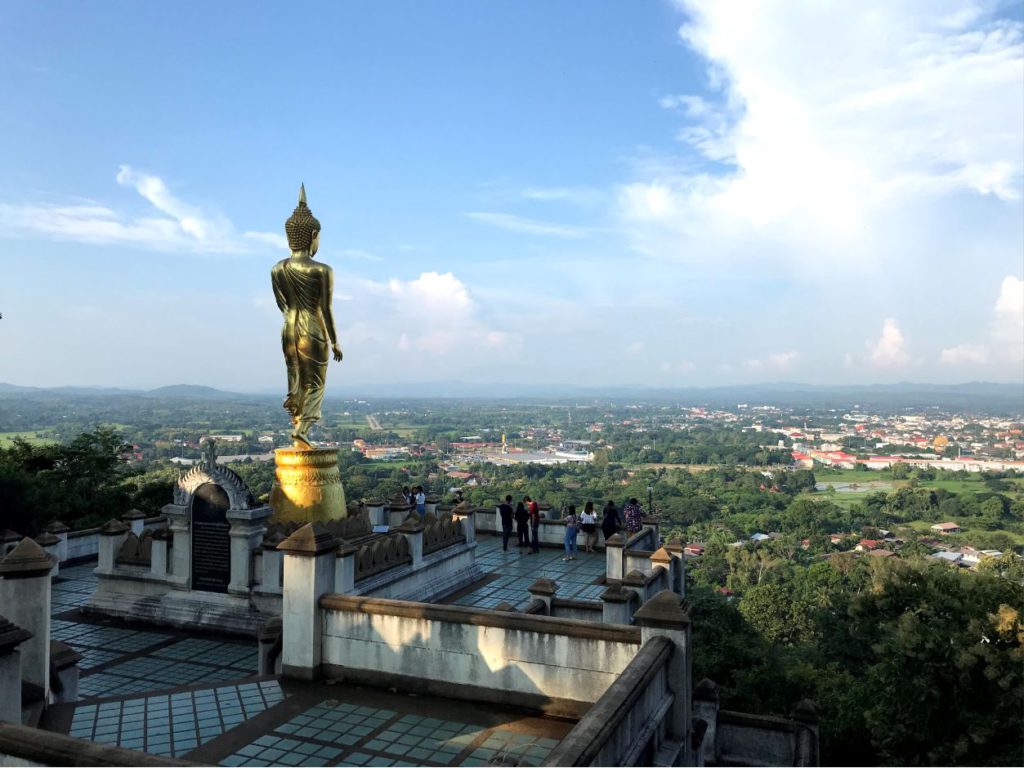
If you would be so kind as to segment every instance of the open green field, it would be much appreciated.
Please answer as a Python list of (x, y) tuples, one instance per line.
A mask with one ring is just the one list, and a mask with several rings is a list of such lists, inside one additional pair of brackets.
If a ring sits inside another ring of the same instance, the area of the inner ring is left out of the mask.
[(32, 444), (40, 445), (58, 442), (51, 437), (48, 437), (46, 432), (26, 431), (21, 432), (0, 432), (0, 449), (9, 447), (13, 443), (16, 438), (21, 438)]

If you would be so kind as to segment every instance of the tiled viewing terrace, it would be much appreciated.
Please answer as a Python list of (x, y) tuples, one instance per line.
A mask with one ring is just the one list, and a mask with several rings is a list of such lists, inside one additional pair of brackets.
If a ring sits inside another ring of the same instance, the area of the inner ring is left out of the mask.
[[(53, 706), (47, 716), (49, 727), (78, 737), (161, 755), (220, 765), (341, 765), (364, 766), (407, 765), (485, 765), (503, 757), (523, 765), (539, 765), (572, 727), (572, 722), (526, 715), (522, 712), (484, 704), (415, 696), (347, 685), (328, 686), (257, 677), (256, 643), (249, 640), (90, 618), (79, 611), (97, 584), (92, 564), (64, 568), (53, 585), (52, 636), (69, 644), (82, 654), (78, 703)], [(531, 556), (511, 542), (509, 553), (502, 552), (500, 536), (480, 536), (476, 556), (487, 578), (450, 601), (457, 604), (491, 609), (503, 601), (523, 609), (529, 602), (528, 586), (542, 576), (559, 582), (558, 597), (598, 601), (605, 564), (604, 553), (578, 553), (576, 561), (562, 562), (562, 549), (546, 548)]]
[(521, 611), (532, 600), (527, 588), (539, 578), (550, 578), (558, 583), (557, 598), (591, 600), (600, 605), (599, 598), (605, 586), (598, 583), (606, 573), (606, 558), (603, 551), (588, 553), (578, 551), (575, 560), (563, 562), (564, 550), (542, 547), (539, 553), (528, 556), (526, 548), (516, 548), (514, 538), (510, 542), (508, 551), (504, 553), (500, 536), (480, 534), (477, 538), (477, 562), (483, 571), (491, 575), (487, 581), (468, 591), (464, 591), (450, 602), (459, 605), (492, 608), (505, 601)]

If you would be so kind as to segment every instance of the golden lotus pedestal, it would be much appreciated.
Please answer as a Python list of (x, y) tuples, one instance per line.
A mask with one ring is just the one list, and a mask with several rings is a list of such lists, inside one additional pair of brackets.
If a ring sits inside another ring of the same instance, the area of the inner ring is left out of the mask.
[(271, 491), (269, 501), (273, 511), (272, 521), (302, 523), (342, 519), (347, 516), (346, 500), (338, 466), (338, 449), (297, 449), (289, 448), (275, 450), (276, 481)]

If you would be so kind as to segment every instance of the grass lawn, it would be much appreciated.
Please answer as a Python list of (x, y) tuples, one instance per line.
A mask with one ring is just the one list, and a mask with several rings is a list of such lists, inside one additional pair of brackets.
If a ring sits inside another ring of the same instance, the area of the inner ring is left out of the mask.
[(47, 437), (45, 432), (41, 433), (36, 431), (24, 431), (20, 432), (0, 432), (0, 448), (6, 448), (13, 444), (14, 440), (19, 437), (34, 445), (38, 445), (56, 443), (57, 441), (51, 437)]

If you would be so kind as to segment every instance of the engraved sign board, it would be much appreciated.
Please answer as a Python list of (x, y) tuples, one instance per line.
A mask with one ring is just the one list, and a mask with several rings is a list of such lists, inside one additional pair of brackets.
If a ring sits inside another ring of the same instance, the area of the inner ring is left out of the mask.
[(191, 501), (192, 589), (197, 590), (226, 593), (230, 579), (230, 525), (225, 515), (231, 505), (228, 495), (220, 486), (212, 483), (205, 483), (196, 490)]

